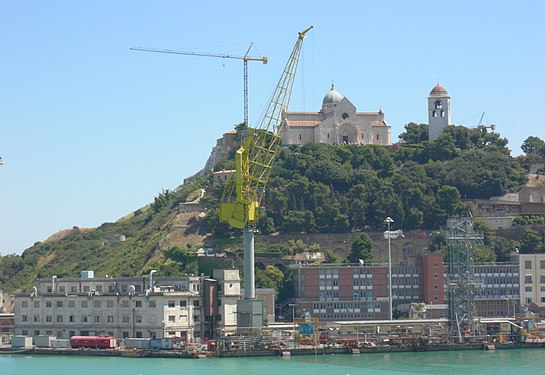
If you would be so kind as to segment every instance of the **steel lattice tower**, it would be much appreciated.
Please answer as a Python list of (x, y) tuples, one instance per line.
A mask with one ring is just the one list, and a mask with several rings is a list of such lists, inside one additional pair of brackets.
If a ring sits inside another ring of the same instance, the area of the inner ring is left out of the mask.
[(475, 245), (482, 244), (484, 237), (482, 231), (474, 231), (472, 218), (450, 219), (447, 223), (448, 269), (448, 298), (449, 302), (450, 338), (462, 341), (462, 335), (474, 335), (479, 329), (479, 325), (476, 314), (475, 295), (482, 284), (475, 277), (475, 271), (473, 247)]

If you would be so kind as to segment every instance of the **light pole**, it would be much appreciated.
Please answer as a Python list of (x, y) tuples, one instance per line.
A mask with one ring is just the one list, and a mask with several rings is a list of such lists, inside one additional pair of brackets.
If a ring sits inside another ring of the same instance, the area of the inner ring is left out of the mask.
[(296, 340), (295, 335), (296, 337), (295, 331), (296, 333), (295, 315), (295, 309), (297, 305), (296, 303), (290, 303), (288, 306), (292, 307), (292, 317), (293, 331), (294, 349), (296, 346)]
[(389, 286), (389, 320), (393, 320), (393, 311), (392, 290), (392, 271), (391, 248), (391, 240), (390, 225), (395, 221), (389, 217), (388, 216), (385, 220), (386, 224), (387, 222), (388, 244), (388, 264)]

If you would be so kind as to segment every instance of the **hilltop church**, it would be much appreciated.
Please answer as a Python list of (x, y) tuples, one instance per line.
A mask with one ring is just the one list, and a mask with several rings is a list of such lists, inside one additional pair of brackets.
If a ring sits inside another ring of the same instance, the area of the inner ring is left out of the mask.
[(333, 85), (323, 98), (321, 111), (315, 112), (286, 112), (282, 140), (283, 145), (318, 143), (323, 143), (332, 145), (359, 144), (391, 145), (391, 128), (384, 119), (384, 111), (380, 108), (378, 112), (357, 112), (356, 108), (349, 99), (340, 94)]

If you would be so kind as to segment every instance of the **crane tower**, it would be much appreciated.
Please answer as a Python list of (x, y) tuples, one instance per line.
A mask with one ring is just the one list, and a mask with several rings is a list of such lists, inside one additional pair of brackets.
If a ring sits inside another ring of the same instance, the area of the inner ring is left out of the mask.
[(239, 301), (237, 307), (239, 328), (244, 327), (250, 328), (262, 326), (262, 309), (259, 301), (255, 300), (254, 238), (254, 227), (259, 219), (259, 210), (274, 160), (280, 149), (281, 135), (284, 123), (283, 114), (287, 111), (303, 41), (306, 34), (313, 26), (297, 34), (299, 35), (263, 118), (257, 127), (253, 128), (248, 127), (247, 132), (242, 139), (241, 146), (235, 154), (235, 178), (226, 184), (222, 197), (219, 209), (219, 218), (220, 222), (229, 224), (232, 228), (243, 229), (244, 257), (244, 300)]

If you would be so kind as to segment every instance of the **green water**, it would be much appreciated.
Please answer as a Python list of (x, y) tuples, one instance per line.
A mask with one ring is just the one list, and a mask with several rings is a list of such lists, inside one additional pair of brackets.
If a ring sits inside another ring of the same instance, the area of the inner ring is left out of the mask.
[(346, 375), (366, 374), (377, 375), (415, 374), (453, 375), (457, 374), (466, 375), (474, 374), (485, 375), (531, 375), (545, 374), (545, 349), (515, 349), (513, 350), (478, 351), (421, 352), (415, 353), (378, 353), (354, 355), (332, 355), (252, 358), (192, 359), (153, 359), (105, 357), (39, 356), (15, 355), (0, 355), (0, 375), (37, 374), (72, 375), (149, 374), (232, 375), (327, 375), (331, 374)]

